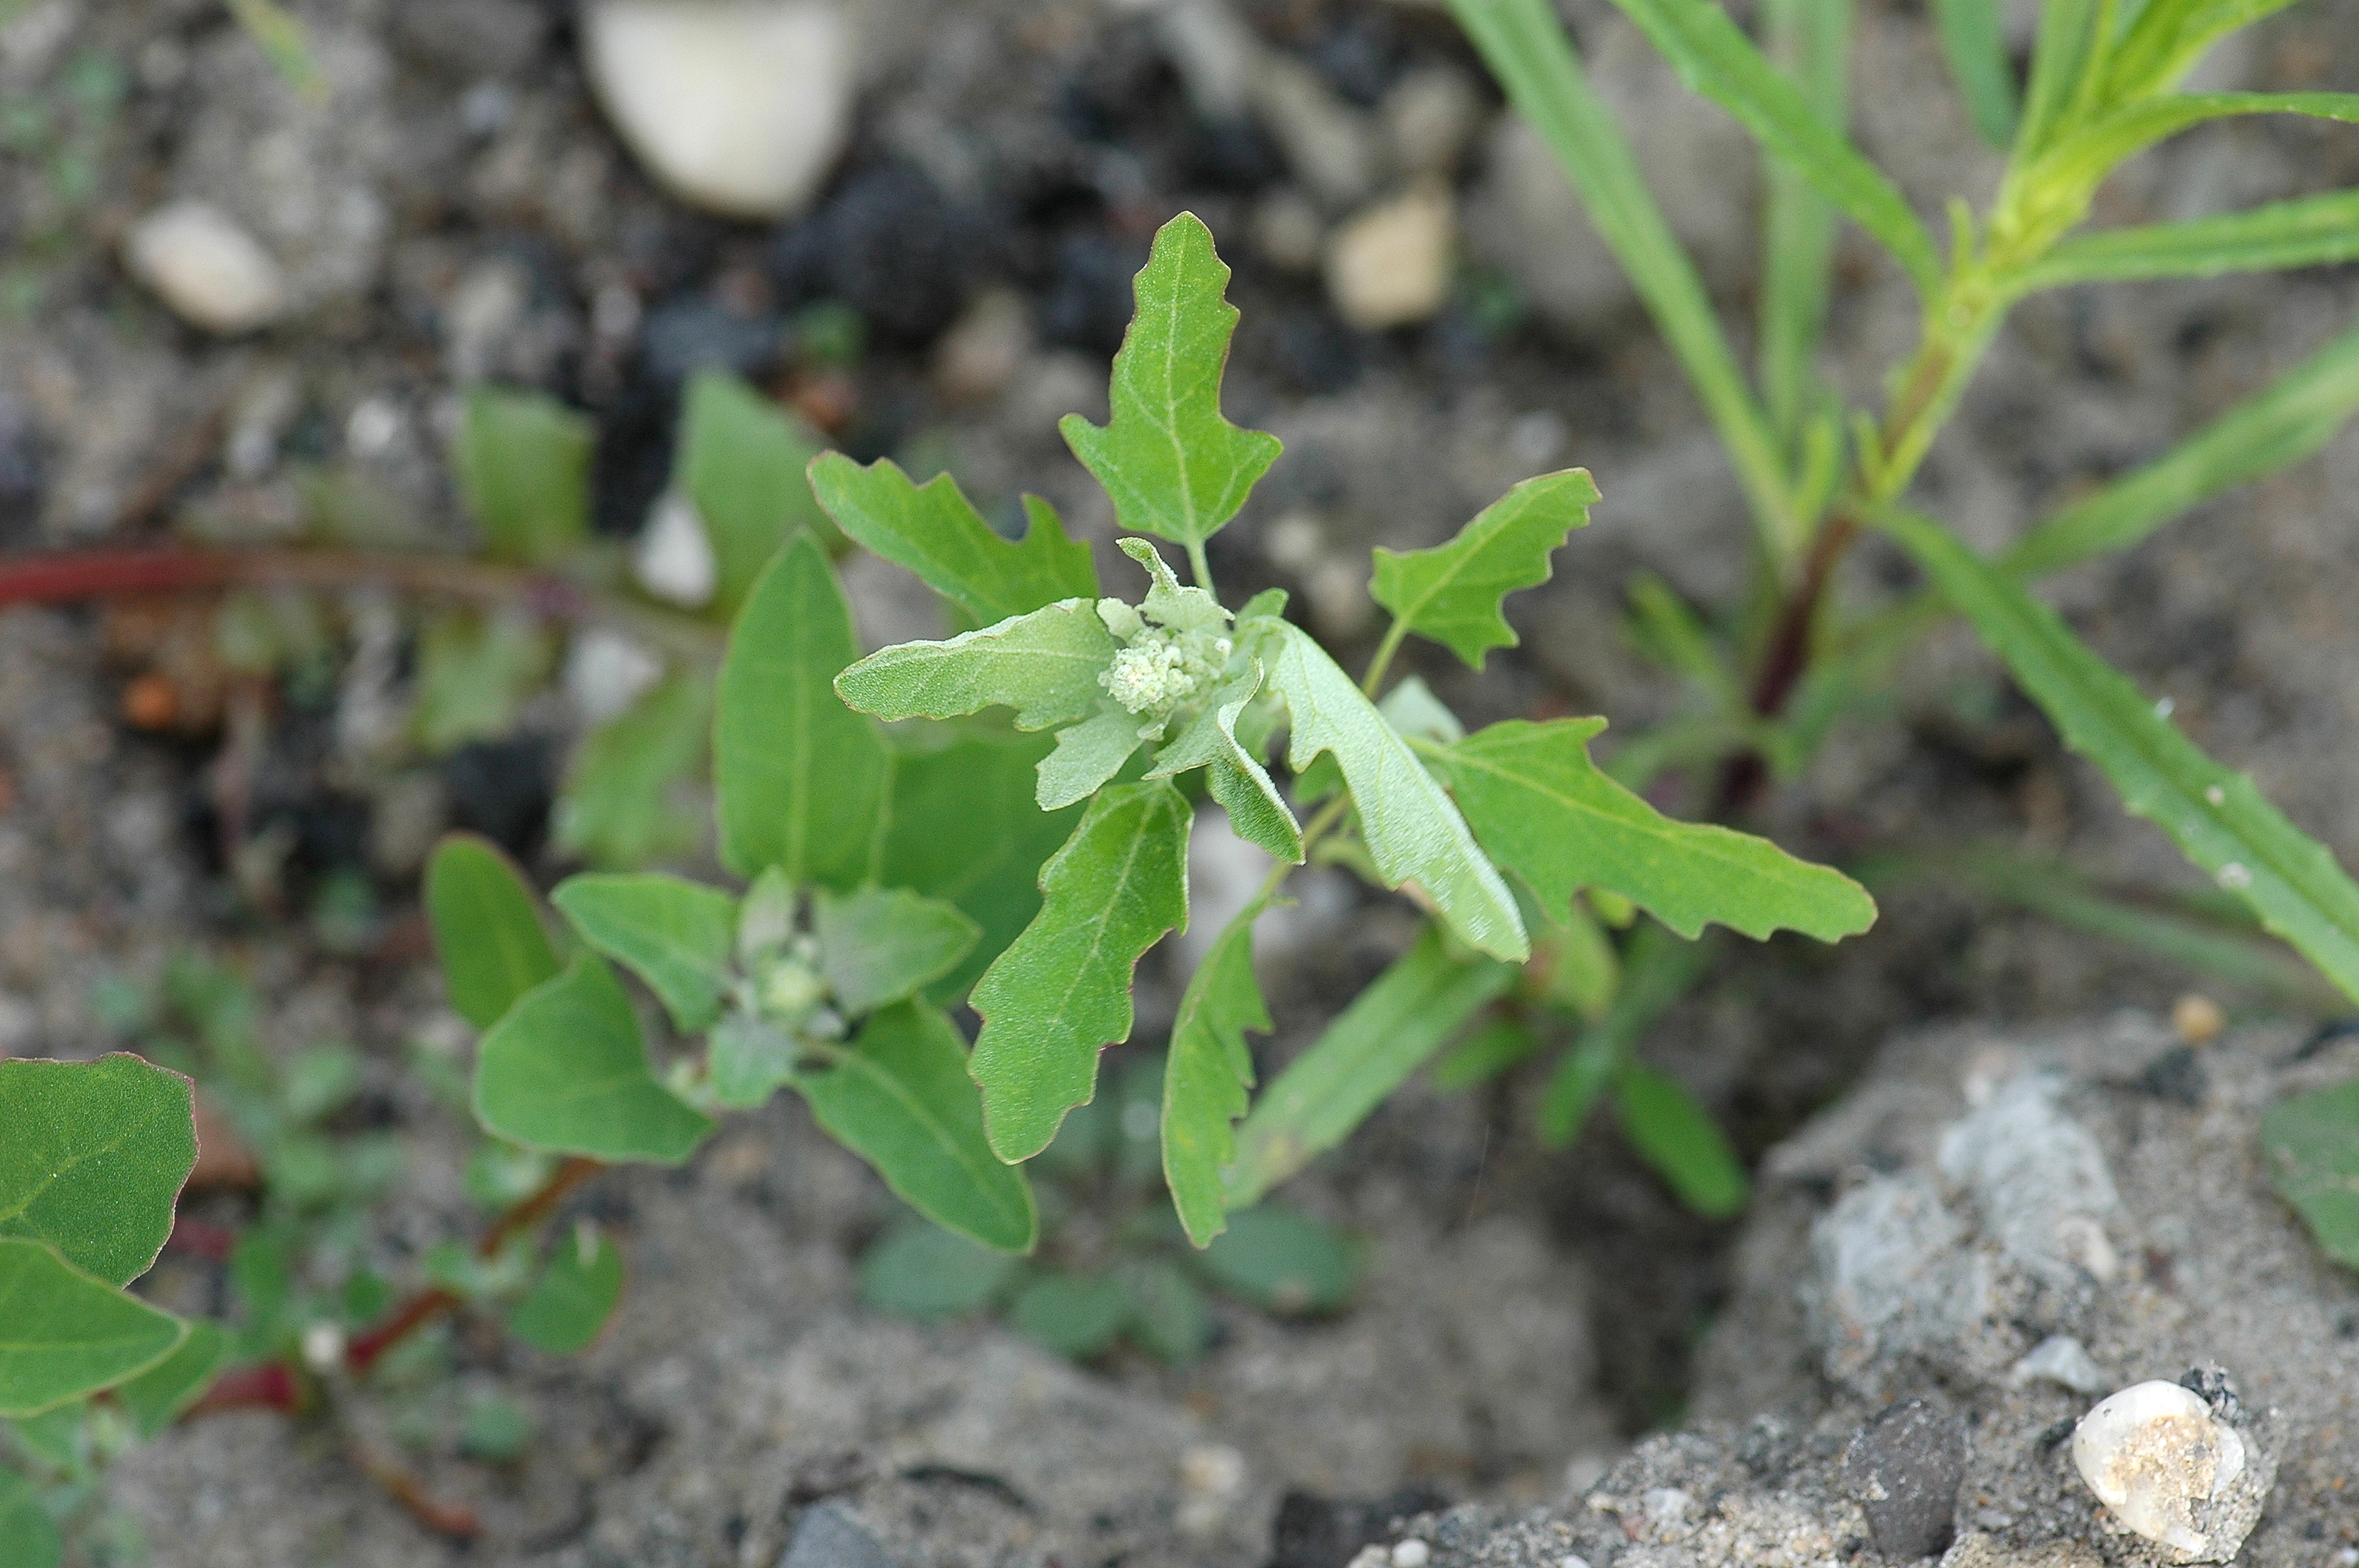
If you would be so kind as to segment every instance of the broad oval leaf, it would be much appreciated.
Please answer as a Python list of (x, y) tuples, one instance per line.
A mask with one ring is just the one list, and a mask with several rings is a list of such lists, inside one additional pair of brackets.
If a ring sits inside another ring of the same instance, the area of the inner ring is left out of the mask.
[(1175, 1207), (1192, 1244), (1202, 1249), (1226, 1227), (1227, 1195), (1223, 1172), (1235, 1160), (1234, 1124), (1247, 1113), (1255, 1072), (1245, 1032), (1269, 1033), (1272, 1026), (1253, 966), (1253, 928), (1268, 902), (1257, 897), (1224, 928), (1191, 975), (1171, 1027), (1160, 1115), (1163, 1169)]
[(1338, 1311), (1348, 1303), (1361, 1275), (1361, 1250), (1348, 1236), (1304, 1214), (1274, 1205), (1262, 1205), (1233, 1215), (1231, 1228), (1194, 1260), (1200, 1268), (1223, 1288), (1271, 1312), (1297, 1314)]
[(845, 704), (886, 721), (919, 717), (943, 719), (965, 716), (996, 705), (1015, 708), (1016, 728), (1033, 731), (1096, 715), (1104, 692), (1098, 677), (1109, 665), (1117, 648), (1093, 600), (1071, 599), (945, 641), (903, 643), (882, 649), (845, 669), (834, 683)]
[(679, 1100), (654, 1077), (630, 1000), (603, 958), (585, 952), (561, 974), (529, 991), (481, 1041), (473, 1088), (476, 1119), (490, 1131), (533, 1148), (611, 1161), (679, 1163), (712, 1130), (710, 1119)]
[(1216, 253), (1212, 232), (1193, 213), (1182, 211), (1158, 230), (1148, 263), (1135, 278), (1136, 312), (1114, 361), (1110, 386), (1110, 423), (1102, 428), (1075, 413), (1059, 426), (1069, 446), (1112, 498), (1120, 527), (1197, 546), (1232, 519), (1282, 449), (1277, 437), (1232, 425), (1220, 411), (1221, 384), (1238, 311), (1223, 298), (1231, 272)]
[(114, 1397), (121, 1401), (141, 1435), (151, 1438), (166, 1429), (202, 1396), (229, 1360), (235, 1345), (230, 1334), (213, 1322), (200, 1318), (187, 1321), (188, 1334), (178, 1347), (158, 1363), (114, 1389)]
[(984, 1020), (971, 1065), (982, 1090), (991, 1146), (1004, 1161), (1021, 1162), (1049, 1145), (1067, 1110), (1093, 1098), (1099, 1051), (1128, 1037), (1134, 1021), (1130, 990), (1136, 961), (1166, 933), (1186, 924), (1186, 854), (1191, 815), (1188, 803), (1168, 781), (1107, 786), (1093, 798), (1071, 837), (1040, 870), (1041, 910), (976, 984), (971, 1003)]
[(162, 1361), (178, 1347), (188, 1329), (184, 1324), (68, 1263), (48, 1243), (23, 1238), (0, 1238), (0, 1418), (29, 1417), (129, 1379)]
[(874, 1166), (894, 1192), (933, 1221), (987, 1247), (1013, 1254), (1028, 1251), (1038, 1237), (1038, 1217), (1024, 1173), (997, 1159), (984, 1135), (982, 1102), (969, 1076), (968, 1050), (947, 1017), (923, 1003), (907, 1000), (873, 1015), (849, 1048), (834, 1053), (832, 1066), (799, 1073), (793, 1082), (824, 1129)]
[(1513, 985), (1518, 972), (1513, 966), (1481, 958), (1463, 963), (1451, 957), (1438, 928), (1429, 925), (1411, 947), (1372, 982), (1266, 1090), (1236, 1134), (1236, 1162), (1227, 1182), (1229, 1208), (1245, 1209), (1317, 1155), (1338, 1143), (1478, 1011)]
[(891, 764), (890, 751), (875, 723), (843, 708), (833, 683), (859, 654), (847, 605), (821, 546), (806, 532), (789, 544), (755, 586), (734, 628), (719, 681), (714, 737), (716, 801), (723, 863), (749, 881), (766, 867), (778, 866), (793, 882), (850, 888), (874, 876), (884, 825)]
[(122, 1285), (147, 1271), (172, 1229), (176, 1199), (197, 1158), (190, 1079), (120, 1052), (86, 1064), (26, 1059), (0, 1060), (0, 1235), (49, 1242), (71, 1264), (110, 1284)]
[(842, 895), (822, 892), (816, 901), (813, 922), (821, 968), (839, 1011), (854, 1019), (912, 996), (956, 968), (980, 935), (979, 925), (953, 905), (902, 890), (869, 887)]
[(2277, 1189), (2305, 1220), (2321, 1249), (2344, 1265), (2359, 1270), (2359, 1079), (2330, 1088), (2293, 1097), (2272, 1106), (2263, 1118), (2259, 1135)]
[(718, 1015), (733, 974), (738, 901), (721, 890), (666, 874), (579, 874), (558, 885), (550, 899), (588, 945), (633, 971), (657, 993), (680, 1033), (707, 1029)]
[(2154, 822), (2223, 889), (2245, 901), (2267, 930), (2291, 944), (2344, 994), (2359, 1000), (2359, 889), (2322, 844), (2302, 833), (2260, 795), (2249, 778), (2217, 764), (2180, 734), (2131, 683), (2086, 647), (2055, 612), (1934, 523), (1897, 513), (1883, 523), (1979, 633), (2071, 748), (2094, 762), (2115, 786), (2130, 812)]
[(712, 684), (703, 672), (679, 672), (660, 682), (626, 710), (592, 731), (577, 748), (551, 815), (550, 834), (561, 850), (595, 867), (629, 869), (696, 849), (706, 830), (703, 810), (673, 798), (678, 786), (701, 779), (712, 727)]
[(437, 846), (426, 871), (423, 898), (452, 1007), (478, 1030), (492, 1028), (527, 990), (557, 974), (560, 967), (530, 888), (507, 857), (489, 840), (471, 833), (448, 834)]
[(991, 625), (1068, 598), (1097, 598), (1099, 587), (1089, 546), (1068, 537), (1055, 512), (1044, 502), (1027, 501), (1030, 528), (1021, 542), (1010, 541), (990, 528), (946, 472), (919, 486), (888, 459), (863, 467), (839, 453), (829, 453), (810, 464), (810, 481), (825, 509), (845, 534), (873, 553), (911, 571), (979, 624)]
[(453, 463), (462, 495), (495, 558), (527, 566), (548, 566), (586, 540), (591, 520), (591, 468), (595, 435), (588, 418), (541, 394), (480, 386), (469, 391)]
[(1567, 719), (1538, 724), (1518, 720), (1495, 724), (1447, 749), (1420, 743), (1420, 752), (1443, 770), (1476, 836), (1498, 862), (1527, 881), (1553, 918), (1561, 919), (1580, 888), (1600, 886), (1626, 897), (1685, 936), (1693, 937), (1706, 923), (1720, 923), (1759, 939), (1784, 926), (1829, 941), (1869, 928), (1876, 911), (1865, 891), (1838, 871), (1798, 860), (1767, 840), (1712, 825), (1671, 820), (1595, 767), (1586, 743), (1605, 726), (1602, 719)]
[(1528, 941), (1513, 896), (1448, 796), (1383, 717), (1310, 635), (1289, 623), (1276, 622), (1268, 659), (1269, 685), (1284, 697), (1293, 720), (1288, 759), (1296, 774), (1302, 773), (1320, 752), (1332, 752), (1351, 794), (1367, 848), (1386, 886), (1418, 882), (1448, 924), (1464, 941), (1498, 958), (1519, 962), (1529, 956)]
[(1743, 124), (1763, 147), (1798, 173), (1895, 256), (1929, 299), (1940, 288), (1941, 259), (1930, 235), (1888, 178), (1815, 113), (1799, 90), (1774, 69), (1714, 0), (1615, 0), (1619, 8), (1649, 37), (1691, 90), (1717, 103)]
[(526, 1343), (549, 1355), (574, 1355), (589, 1348), (597, 1340), (621, 1298), (625, 1275), (623, 1257), (614, 1240), (586, 1223), (560, 1238), (538, 1281), (508, 1316), (508, 1329)]
[(956, 1317), (984, 1310), (1024, 1268), (1017, 1257), (981, 1246), (938, 1225), (914, 1218), (894, 1227), (862, 1256), (855, 1273), (861, 1302), (871, 1308), (920, 1319)]
[(798, 532), (825, 525), (805, 471), (824, 443), (798, 416), (727, 373), (709, 369), (691, 377), (684, 401), (673, 485), (690, 498), (709, 538), (717, 569), (713, 608), (723, 614), (734, 613), (780, 547)]
[(1130, 1299), (1120, 1280), (1112, 1274), (1058, 1271), (1034, 1276), (1017, 1294), (1008, 1309), (1009, 1326), (1046, 1349), (1071, 1359), (1087, 1360), (1110, 1349), (1125, 1326), (1130, 1312)]
[(1574, 468), (1524, 480), (1470, 521), (1450, 543), (1405, 554), (1377, 547), (1370, 592), (1404, 630), (1446, 644), (1471, 668), (1482, 669), (1489, 649), (1517, 646), (1518, 637), (1500, 613), (1501, 600), (1510, 592), (1545, 583), (1550, 576), (1549, 557), (1575, 528), (1584, 526), (1599, 494), (1587, 470)]

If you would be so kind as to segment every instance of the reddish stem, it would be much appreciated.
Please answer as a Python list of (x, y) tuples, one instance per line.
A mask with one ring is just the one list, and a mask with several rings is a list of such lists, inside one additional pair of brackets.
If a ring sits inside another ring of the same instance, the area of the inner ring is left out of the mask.
[(235, 1232), (228, 1227), (179, 1214), (167, 1238), (167, 1247), (216, 1262), (226, 1261), (234, 1250), (237, 1238)]
[(305, 1404), (303, 1388), (293, 1370), (282, 1363), (268, 1363), (224, 1373), (184, 1414), (182, 1420), (192, 1420), (204, 1415), (242, 1409), (267, 1409), (291, 1414), (299, 1411)]
[[(404, 1338), (444, 1313), (462, 1304), (460, 1296), (440, 1287), (430, 1287), (411, 1296), (376, 1324), (352, 1339), (346, 1349), (346, 1366), (355, 1374), (365, 1374), (376, 1360)], [(604, 1168), (600, 1161), (577, 1156), (568, 1157), (537, 1191), (506, 1211), (477, 1244), (478, 1256), (487, 1259), (494, 1257), (516, 1235), (540, 1223), (575, 1189)]]
[[(1819, 534), (1793, 595), (1788, 600), (1774, 628), (1749, 700), (1755, 712), (1772, 719), (1783, 709), (1808, 668), (1811, 629), (1836, 565), (1859, 531), (1856, 519), (1846, 512), (1832, 517)], [(1767, 764), (1758, 752), (1749, 750), (1728, 759), (1720, 774), (1717, 815), (1725, 816), (1751, 803), (1767, 779)]]
[(436, 1533), (460, 1541), (471, 1540), (481, 1533), (481, 1522), (473, 1509), (463, 1505), (443, 1501), (433, 1497), (419, 1478), (386, 1456), (365, 1444), (355, 1443), (351, 1450), (354, 1463), (421, 1525)]

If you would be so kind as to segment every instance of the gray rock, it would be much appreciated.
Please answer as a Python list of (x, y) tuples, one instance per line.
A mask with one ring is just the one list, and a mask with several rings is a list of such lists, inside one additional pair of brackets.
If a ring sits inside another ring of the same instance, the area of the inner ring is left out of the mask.
[(1862, 1509), (1876, 1548), (1888, 1561), (1909, 1562), (1944, 1551), (1953, 1539), (1957, 1498), (1966, 1473), (1967, 1446), (1963, 1423), (1922, 1400), (1912, 1400), (1888, 1409), (1858, 1432), (1846, 1449), (1843, 1470), (1843, 1489)]
[(803, 1509), (788, 1546), (777, 1568), (899, 1568), (896, 1559), (849, 1511), (832, 1503), (821, 1502)]

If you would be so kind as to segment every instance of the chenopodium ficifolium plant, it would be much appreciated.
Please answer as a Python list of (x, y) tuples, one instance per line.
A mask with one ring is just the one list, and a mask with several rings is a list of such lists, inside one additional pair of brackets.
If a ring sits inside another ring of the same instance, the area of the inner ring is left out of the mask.
[[(1164, 1173), (1181, 1219), (1199, 1246), (1312, 1154), (1333, 1144), (1467, 1022), (1519, 986), (1536, 941), (1553, 957), (1582, 889), (1644, 909), (1685, 937), (1717, 921), (1758, 937), (1784, 925), (1829, 940), (1866, 928), (1875, 907), (1855, 883), (1754, 837), (1669, 820), (1597, 770), (1586, 750), (1602, 719), (1502, 723), (1469, 735), (1421, 684), (1405, 681), (1377, 701), (1393, 654), (1410, 633), (1440, 642), (1473, 667), (1517, 639), (1499, 611), (1505, 593), (1538, 584), (1598, 492), (1582, 470), (1546, 474), (1519, 484), (1442, 546), (1375, 556), (1372, 594), (1394, 620), (1365, 677), (1354, 681), (1269, 590), (1232, 611), (1215, 593), (1204, 548), (1280, 454), (1276, 438), (1234, 427), (1221, 414), (1221, 384), (1235, 315), (1209, 230), (1185, 212), (1163, 227), (1136, 286), (1137, 311), (1114, 366), (1107, 425), (1069, 416), (1062, 433), (1107, 492), (1145, 589), (1136, 601), (1089, 591), (1011, 596), (998, 589), (1007, 563), (1064, 539), (1041, 503), (1024, 546), (977, 551), (979, 527), (946, 477), (918, 488), (892, 466), (822, 456), (811, 470), (820, 500), (846, 535), (915, 571), (978, 623), (954, 638), (883, 648), (844, 669), (834, 687), (852, 708), (882, 719), (951, 719), (1006, 708), (1019, 731), (1054, 733), (1033, 792), (1043, 812), (1082, 806), (1070, 835), (1039, 871), (1040, 910), (982, 975), (969, 999), (984, 1022), (969, 1060), (992, 1152), (1015, 1164), (1046, 1149), (1068, 1112), (1093, 1098), (1100, 1051), (1131, 1033), (1134, 968), (1147, 949), (1188, 921), (1187, 857), (1194, 779), (1278, 865), (1250, 905), (1216, 938), (1185, 989), (1169, 1043), (1161, 1109)], [(1255, 925), (1313, 851), (1413, 897), (1433, 916), (1430, 930), (1254, 1105), (1247, 1033), (1270, 1028), (1251, 957)], [(1272, 743), (1282, 729), (1295, 804), (1271, 777)], [(1150, 538), (1180, 546), (1194, 579), (1184, 585)]]

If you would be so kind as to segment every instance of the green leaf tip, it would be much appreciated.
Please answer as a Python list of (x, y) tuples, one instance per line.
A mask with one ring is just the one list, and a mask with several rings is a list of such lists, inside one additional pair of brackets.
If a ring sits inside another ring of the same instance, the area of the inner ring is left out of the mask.
[(1186, 855), (1191, 815), (1186, 799), (1167, 781), (1110, 785), (1097, 793), (1069, 840), (1040, 870), (1041, 911), (977, 982), (971, 1002), (984, 1022), (971, 1061), (973, 1076), (981, 1087), (992, 1147), (1002, 1160), (1019, 1162), (1048, 1146), (1068, 1109), (1093, 1098), (1099, 1050), (1129, 1038), (1134, 1018), (1130, 989), (1136, 960), (1165, 934), (1186, 922)]
[(1376, 548), (1371, 597), (1392, 614), (1402, 629), (1446, 644), (1470, 667), (1481, 670), (1489, 649), (1517, 646), (1519, 639), (1499, 611), (1506, 594), (1549, 581), (1551, 554), (1565, 543), (1571, 530), (1586, 525), (1599, 494), (1587, 470), (1571, 469), (1527, 479), (1477, 515), (1453, 539), (1440, 546), (1403, 553)]
[(1247, 1112), (1255, 1073), (1245, 1033), (1268, 1033), (1273, 1027), (1253, 968), (1253, 925), (1269, 904), (1267, 898), (1256, 898), (1222, 932), (1190, 979), (1170, 1030), (1160, 1122), (1164, 1172), (1176, 1210), (1192, 1244), (1202, 1249), (1227, 1227), (1224, 1172), (1235, 1159), (1234, 1126)]
[(188, 1334), (187, 1325), (70, 1264), (47, 1242), (21, 1237), (0, 1237), (0, 1417), (21, 1420), (129, 1379), (167, 1359)]
[(1136, 313), (1113, 365), (1109, 425), (1098, 427), (1076, 413), (1059, 426), (1071, 449), (1113, 499), (1119, 526), (1196, 547), (1230, 521), (1283, 449), (1276, 437), (1234, 426), (1220, 412), (1221, 385), (1239, 311), (1224, 298), (1230, 270), (1217, 254), (1211, 232), (1195, 214), (1184, 211), (1164, 224), (1135, 284)]
[(423, 899), (452, 1007), (477, 1030), (490, 1029), (528, 990), (558, 973), (560, 968), (530, 885), (507, 856), (493, 841), (472, 833), (452, 833), (440, 839), (429, 862), (424, 881)]
[(1069, 538), (1053, 507), (1037, 498), (1027, 498), (1030, 527), (1021, 541), (1012, 541), (993, 531), (946, 472), (919, 486), (888, 459), (864, 467), (840, 453), (825, 453), (810, 462), (810, 482), (822, 507), (846, 535), (875, 554), (909, 570), (983, 626), (994, 624), (1067, 598), (1094, 598), (1100, 590), (1088, 545)]

